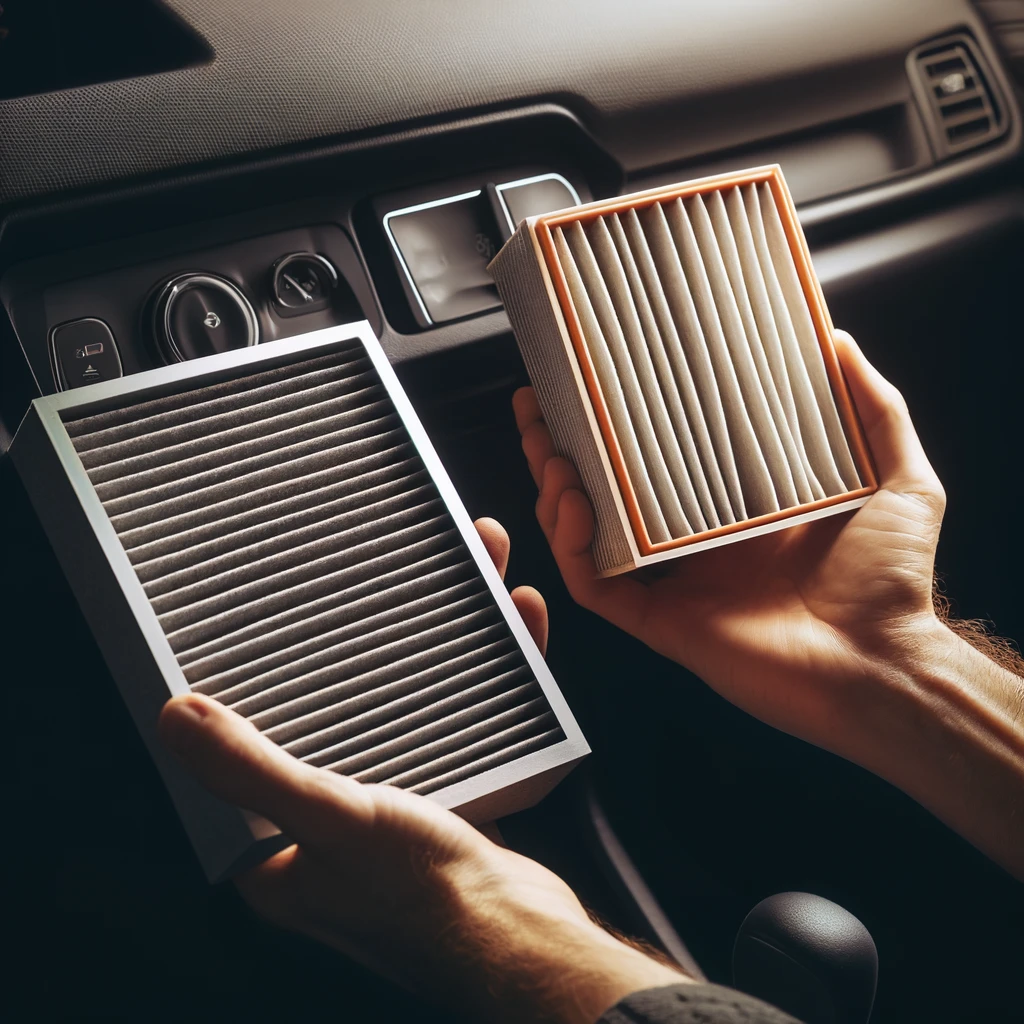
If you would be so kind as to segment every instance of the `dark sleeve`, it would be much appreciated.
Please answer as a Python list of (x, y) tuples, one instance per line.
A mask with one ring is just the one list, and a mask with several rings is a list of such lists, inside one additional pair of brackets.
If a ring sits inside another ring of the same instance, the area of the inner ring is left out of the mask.
[(628, 996), (603, 1015), (597, 1024), (800, 1024), (795, 1019), (766, 1003), (727, 987), (701, 983), (687, 983), (639, 991)]

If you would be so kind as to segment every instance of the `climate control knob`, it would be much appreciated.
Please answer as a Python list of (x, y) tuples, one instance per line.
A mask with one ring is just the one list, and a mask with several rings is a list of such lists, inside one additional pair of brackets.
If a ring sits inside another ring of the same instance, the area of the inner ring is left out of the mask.
[(158, 290), (152, 309), (152, 327), (155, 340), (164, 357), (171, 363), (255, 345), (259, 339), (259, 322), (252, 305), (238, 286), (228, 279), (210, 273), (184, 273), (171, 278)]

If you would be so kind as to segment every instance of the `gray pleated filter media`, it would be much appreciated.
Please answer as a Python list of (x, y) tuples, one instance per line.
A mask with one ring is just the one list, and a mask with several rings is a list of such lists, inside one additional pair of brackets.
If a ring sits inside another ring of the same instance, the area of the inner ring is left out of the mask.
[(35, 401), (12, 445), (12, 457), (119, 687), (166, 782), (209, 878), (220, 879), (279, 850), (287, 842), (269, 823), (214, 799), (182, 772), (155, 737), (158, 713), (169, 696), (191, 690), (210, 695), (239, 712), (295, 757), (366, 782), (387, 783), (422, 793), (476, 821), (489, 820), (535, 803), (588, 751), (585, 741), (521, 620), (368, 325), (363, 322), (159, 369)]

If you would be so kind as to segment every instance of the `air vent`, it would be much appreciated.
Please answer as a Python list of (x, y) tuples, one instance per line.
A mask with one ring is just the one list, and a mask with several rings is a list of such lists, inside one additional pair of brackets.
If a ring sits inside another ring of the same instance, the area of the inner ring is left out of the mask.
[(964, 34), (959, 34), (918, 49), (910, 56), (909, 67), (937, 155), (940, 159), (978, 148), (1001, 136), (1005, 130), (1005, 120), (983, 60), (973, 40)]
[[(154, 707), (185, 686), (225, 702), (299, 759), (367, 782), (386, 783), (433, 796), (447, 805), (503, 813), (522, 806), (529, 778), (579, 757), (579, 737), (537, 654), (511, 618), (504, 591), (488, 578), (470, 524), (371, 338), (350, 337), (322, 343), (291, 349), (292, 358), (281, 360), (272, 342), (225, 377), (220, 356), (193, 363), (120, 382), (108, 401), (89, 401), (88, 389), (39, 401), (34, 410), (60, 448), (92, 523), (75, 523), (76, 508), (64, 506), (63, 529), (74, 528), (80, 548), (111, 530), (105, 561), (118, 573), (135, 621), (119, 623), (120, 633), (150, 629), (149, 642), (174, 658), (162, 681), (140, 674), (119, 680), (126, 696), (148, 686)], [(25, 455), (24, 429), (16, 439), (17, 460), (31, 492), (40, 493), (39, 451)], [(116, 615), (117, 597), (107, 597), (101, 614)], [(64, 562), (72, 581), (79, 564)]]

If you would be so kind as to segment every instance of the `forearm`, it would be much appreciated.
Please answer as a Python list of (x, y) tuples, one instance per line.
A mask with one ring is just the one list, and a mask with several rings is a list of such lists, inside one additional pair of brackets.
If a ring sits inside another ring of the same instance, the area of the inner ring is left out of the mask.
[(937, 619), (926, 618), (903, 639), (897, 659), (875, 662), (873, 686), (865, 688), (856, 709), (850, 709), (851, 736), (843, 753), (902, 789), (1019, 879), (1024, 877), (1024, 680), (986, 657)]

